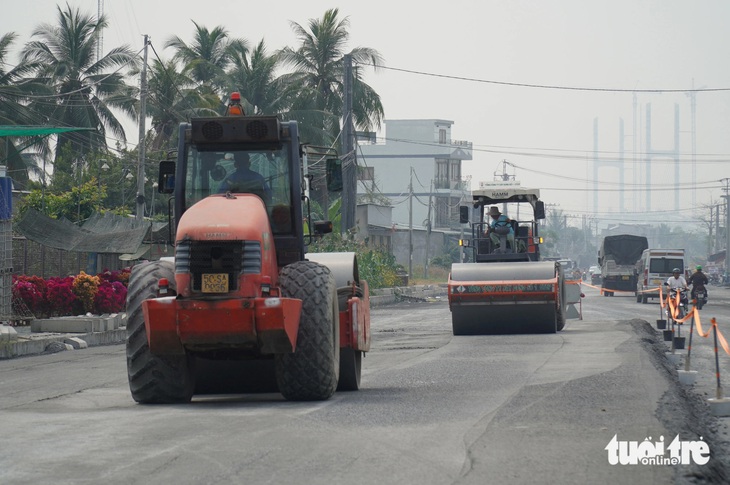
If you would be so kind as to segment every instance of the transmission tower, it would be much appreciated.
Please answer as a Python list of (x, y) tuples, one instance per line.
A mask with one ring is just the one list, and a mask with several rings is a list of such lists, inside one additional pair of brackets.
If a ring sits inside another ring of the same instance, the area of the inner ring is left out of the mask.
[(624, 124), (623, 119), (619, 119), (619, 151), (618, 158), (614, 159), (600, 159), (598, 151), (598, 118), (594, 118), (594, 125), (593, 129), (594, 135), (593, 166), (593, 209), (594, 213), (598, 213), (598, 173), (599, 169), (605, 167), (618, 169), (620, 186), (619, 199), (619, 207), (620, 213), (624, 213), (624, 171)]
[(674, 130), (674, 148), (669, 150), (657, 150), (652, 148), (651, 117), (651, 103), (647, 103), (646, 108), (646, 158), (645, 162), (646, 176), (645, 182), (647, 187), (646, 194), (646, 211), (651, 211), (651, 161), (655, 158), (670, 158), (674, 160), (674, 182), (675, 186), (674, 195), (674, 210), (679, 210), (679, 185), (680, 181), (679, 146), (679, 105), (675, 103)]

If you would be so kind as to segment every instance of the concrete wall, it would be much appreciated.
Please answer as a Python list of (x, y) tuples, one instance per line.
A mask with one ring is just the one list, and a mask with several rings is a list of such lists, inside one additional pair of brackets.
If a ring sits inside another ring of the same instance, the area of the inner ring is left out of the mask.
[[(442, 249), (447, 238), (444, 233), (437, 231), (432, 231), (429, 239), (425, 230), (413, 230), (413, 266), (423, 266), (425, 262), (426, 252), (426, 241), (429, 240), (429, 260), (435, 257), (443, 254)], [(392, 238), (393, 242), (392, 250), (397, 262), (402, 265), (407, 269), (409, 266), (409, 231), (406, 230), (402, 231), (395, 231)]]

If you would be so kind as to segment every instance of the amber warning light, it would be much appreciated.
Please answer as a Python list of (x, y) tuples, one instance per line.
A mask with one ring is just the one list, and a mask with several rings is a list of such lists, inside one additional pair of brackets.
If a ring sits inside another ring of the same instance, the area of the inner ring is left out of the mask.
[(229, 104), (228, 105), (226, 114), (229, 116), (242, 116), (245, 114), (243, 108), (241, 104), (241, 97), (239, 92), (233, 92), (230, 96)]

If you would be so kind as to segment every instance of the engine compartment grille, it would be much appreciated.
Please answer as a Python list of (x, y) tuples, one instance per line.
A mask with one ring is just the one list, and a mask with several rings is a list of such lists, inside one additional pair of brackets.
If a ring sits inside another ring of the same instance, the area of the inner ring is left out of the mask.
[(256, 241), (183, 241), (178, 243), (176, 247), (175, 268), (176, 273), (190, 273), (192, 277), (192, 291), (201, 291), (202, 274), (219, 273), (228, 273), (228, 291), (234, 291), (238, 289), (238, 277), (242, 274), (260, 274), (262, 263), (260, 242)]

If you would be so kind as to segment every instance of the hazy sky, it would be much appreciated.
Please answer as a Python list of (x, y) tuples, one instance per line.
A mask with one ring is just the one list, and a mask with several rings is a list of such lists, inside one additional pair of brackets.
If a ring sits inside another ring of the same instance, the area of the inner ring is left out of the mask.
[[(647, 207), (644, 168), (634, 173), (633, 150), (643, 152), (646, 146), (645, 115), (647, 102), (652, 106), (652, 147), (656, 150), (674, 149), (674, 105), (679, 104), (680, 192), (683, 219), (691, 219), (692, 208), (720, 198), (719, 179), (730, 176), (730, 37), (727, 33), (730, 3), (723, 0), (591, 0), (404, 2), (373, 0), (339, 6), (341, 16), (349, 17), (350, 47), (365, 46), (379, 50), (387, 67), (423, 73), (418, 74), (386, 69), (367, 72), (365, 80), (381, 95), (386, 119), (440, 118), (454, 121), (452, 138), (474, 143), (474, 160), (465, 164), (464, 175), (471, 175), (474, 187), (481, 180), (492, 180), (505, 159), (519, 168), (509, 168), (525, 186), (542, 188), (542, 199), (577, 217), (593, 211), (593, 183), (593, 119), (598, 118), (598, 139), (602, 157), (617, 158), (620, 147), (619, 120), (624, 121), (625, 182), (639, 185), (640, 192), (626, 191), (623, 203), (631, 221), (644, 221)], [(103, 7), (111, 25), (104, 37), (105, 50), (125, 43), (141, 49), (143, 34), (149, 34), (157, 51), (167, 59), (172, 53), (162, 47), (172, 34), (191, 41), (194, 27), (190, 19), (210, 29), (223, 24), (232, 36), (246, 38), (252, 45), (264, 38), (270, 50), (297, 45), (290, 21), (306, 26), (310, 18), (320, 18), (327, 9), (342, 3), (322, 0), (262, 2), (210, 0), (206, 2), (190, 1), (106, 0)], [(18, 47), (29, 40), (31, 31), (40, 23), (56, 23), (55, 0), (3, 1), (0, 34), (13, 31), (20, 35)], [(674, 207), (674, 193), (659, 188), (674, 185), (674, 163), (656, 158), (652, 164), (651, 211), (668, 210)], [(599, 219), (608, 222), (619, 209), (618, 170), (605, 168), (599, 171)], [(696, 192), (692, 192), (692, 134), (691, 97), (686, 93), (611, 92), (606, 90), (687, 90), (694, 87), (726, 90), (696, 93)], [(94, 15), (97, 11), (97, 0), (73, 0), (68, 3)], [(137, 131), (131, 127), (127, 136), (136, 142)], [(496, 83), (535, 85), (547, 87), (508, 86)], [(589, 88), (600, 90), (554, 89), (548, 87)]]

